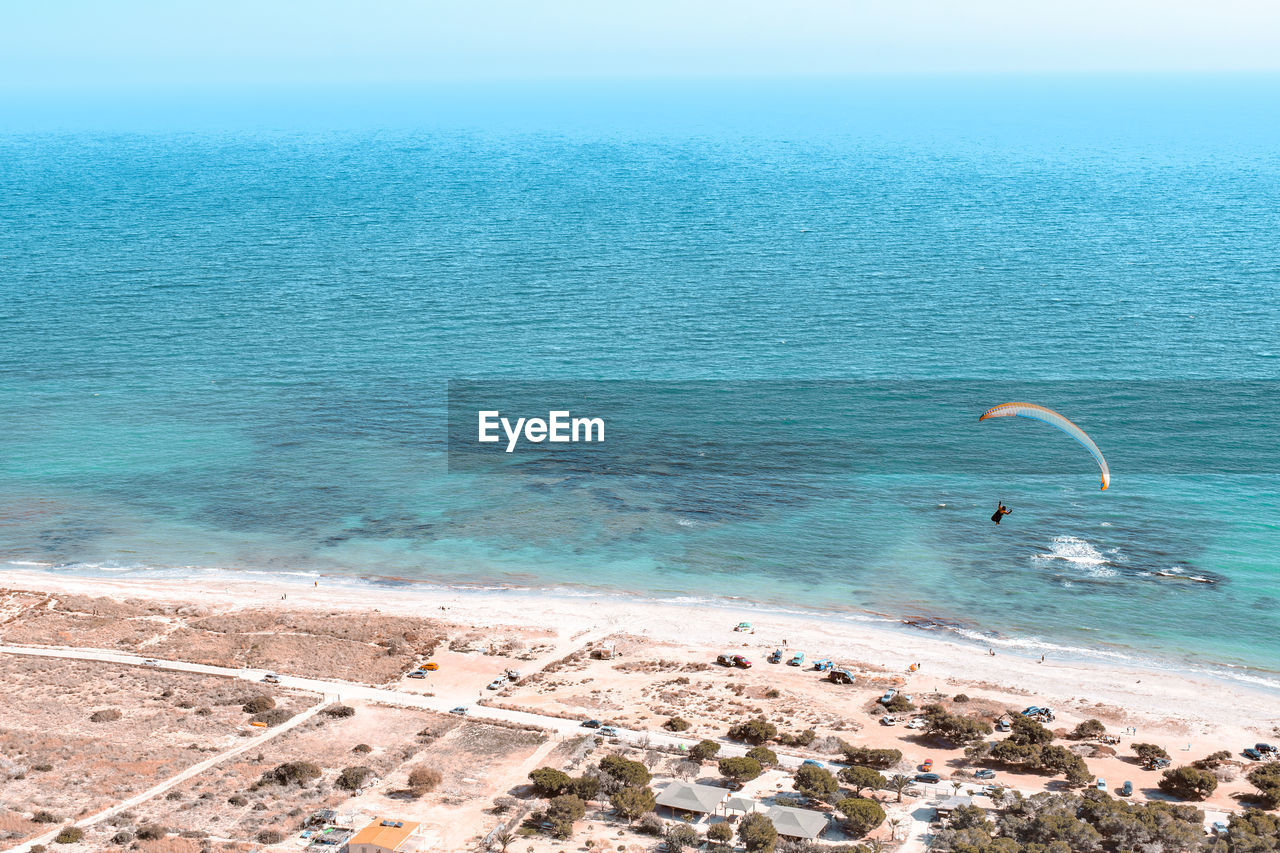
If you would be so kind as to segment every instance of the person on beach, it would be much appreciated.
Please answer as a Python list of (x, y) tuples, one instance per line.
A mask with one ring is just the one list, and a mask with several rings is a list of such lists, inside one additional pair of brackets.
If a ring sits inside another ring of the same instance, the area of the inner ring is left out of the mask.
[(1010, 514), (1011, 510), (1006, 507), (1002, 502), (998, 502), (998, 507), (991, 517), (991, 519), (994, 523), (999, 524), (1004, 516)]

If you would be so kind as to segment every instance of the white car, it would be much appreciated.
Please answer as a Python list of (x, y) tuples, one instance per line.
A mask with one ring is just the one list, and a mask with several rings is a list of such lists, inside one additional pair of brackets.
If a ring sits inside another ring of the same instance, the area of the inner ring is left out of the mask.
[(505, 678), (500, 678), (493, 681), (487, 685), (487, 689), (492, 690), (497, 690), (502, 688), (507, 683)]
[(143, 665), (152, 666), (159, 666), (158, 660), (153, 659), (147, 659), (143, 661)]
[(914, 730), (924, 729), (926, 726), (926, 721), (922, 718), (914, 718), (907, 723), (906, 728)]
[(880, 724), (887, 726), (892, 726), (898, 724), (898, 719), (891, 715), (886, 715), (880, 718)]
[(1099, 778), (1096, 782), (1096, 788), (1098, 791), (1107, 792), (1107, 784), (1105, 779)]

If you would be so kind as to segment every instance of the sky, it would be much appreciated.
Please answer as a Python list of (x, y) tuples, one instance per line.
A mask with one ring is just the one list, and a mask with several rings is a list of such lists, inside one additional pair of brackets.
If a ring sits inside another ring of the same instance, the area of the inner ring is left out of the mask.
[(1280, 4), (1272, 0), (778, 0), (466, 0), (450, 3), (427, 0), (75, 0), (14, 1), (0, 10), (0, 93), (30, 97), (42, 94), (262, 87), (408, 85), (449, 82), (846, 75), (871, 73), (1228, 72), (1280, 70)]

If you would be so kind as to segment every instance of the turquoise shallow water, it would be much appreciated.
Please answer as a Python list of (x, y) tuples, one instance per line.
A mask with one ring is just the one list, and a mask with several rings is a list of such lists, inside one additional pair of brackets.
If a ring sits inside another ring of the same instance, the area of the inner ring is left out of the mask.
[[(0, 153), (0, 559), (87, 571), (185, 572), (190, 567), (318, 571), (459, 583), (594, 587), (665, 596), (728, 597), (928, 619), (1041, 645), (1092, 648), (1274, 670), (1280, 649), (1280, 486), (1256, 426), (1211, 441), (1184, 423), (1180, 394), (1138, 393), (1184, 441), (1122, 428), (1123, 400), (1098, 403), (1086, 415), (1122, 461), (1105, 496), (1087, 462), (1050, 473), (933, 466), (707, 478), (698, 474), (488, 476), (449, 470), (445, 452), (445, 383), (458, 378), (686, 380), (1068, 380), (1079, 395), (1129, 382), (1193, 380), (1198, 394), (1232, 378), (1280, 380), (1280, 124), (1275, 80), (1105, 81), (939, 90), (923, 83), (829, 85), (815, 92), (673, 91), (620, 102), (559, 100), (545, 110), (504, 102), (412, 112), (412, 120), (342, 128), (5, 133)], [(872, 447), (893, 448), (905, 432), (888, 420), (862, 434)], [(985, 520), (996, 496), (1016, 509), (998, 529)]]

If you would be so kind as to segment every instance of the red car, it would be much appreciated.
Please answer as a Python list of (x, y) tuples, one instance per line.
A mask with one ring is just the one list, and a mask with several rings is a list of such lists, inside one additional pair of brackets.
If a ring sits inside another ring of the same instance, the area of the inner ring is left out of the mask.
[(752, 662), (743, 655), (733, 655), (733, 661), (734, 665), (744, 669), (751, 668)]

